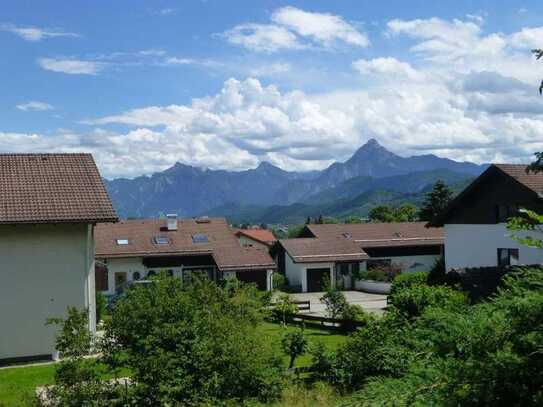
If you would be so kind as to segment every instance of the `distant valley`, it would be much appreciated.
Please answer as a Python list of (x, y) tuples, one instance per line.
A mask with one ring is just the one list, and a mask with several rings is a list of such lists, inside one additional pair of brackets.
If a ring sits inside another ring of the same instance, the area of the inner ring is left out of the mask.
[(420, 203), (425, 194), (439, 178), (458, 191), (484, 170), (487, 166), (464, 162), (458, 162), (433, 155), (402, 157), (391, 152), (372, 139), (358, 149), (350, 159), (342, 163), (334, 163), (323, 171), (301, 172), (288, 172), (264, 161), (257, 168), (243, 171), (207, 170), (178, 163), (165, 171), (132, 179), (117, 179), (105, 182), (118, 213), (123, 218), (157, 217), (161, 214), (173, 212), (185, 217), (208, 215), (213, 216), (226, 216), (231, 222), (272, 223), (302, 223), (307, 217), (320, 215), (340, 217), (355, 216), (365, 216), (374, 205), (381, 204), (397, 205), (405, 202)]

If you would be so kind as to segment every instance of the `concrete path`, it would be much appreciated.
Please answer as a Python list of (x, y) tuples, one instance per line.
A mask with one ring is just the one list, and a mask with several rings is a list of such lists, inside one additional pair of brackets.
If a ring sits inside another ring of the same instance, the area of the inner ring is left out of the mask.
[[(347, 301), (351, 304), (355, 304), (361, 306), (365, 311), (382, 314), (387, 304), (387, 296), (379, 294), (372, 294), (356, 291), (343, 291)], [(302, 313), (307, 313), (313, 315), (326, 316), (326, 311), (325, 306), (319, 299), (325, 294), (322, 292), (314, 292), (312, 293), (300, 293), (290, 294), (291, 298), (296, 301), (310, 301), (310, 311), (302, 311)]]

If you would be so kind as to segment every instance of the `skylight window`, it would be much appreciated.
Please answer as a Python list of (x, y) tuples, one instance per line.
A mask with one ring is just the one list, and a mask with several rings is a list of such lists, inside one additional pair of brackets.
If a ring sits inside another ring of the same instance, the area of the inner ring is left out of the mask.
[(129, 240), (128, 239), (120, 238), (116, 240), (117, 245), (127, 245), (129, 244)]
[(154, 243), (157, 245), (166, 245), (170, 244), (170, 241), (168, 237), (164, 236), (155, 236), (154, 239)]
[(208, 243), (209, 241), (207, 235), (203, 234), (194, 234), (196, 235), (192, 235), (192, 239), (193, 243)]

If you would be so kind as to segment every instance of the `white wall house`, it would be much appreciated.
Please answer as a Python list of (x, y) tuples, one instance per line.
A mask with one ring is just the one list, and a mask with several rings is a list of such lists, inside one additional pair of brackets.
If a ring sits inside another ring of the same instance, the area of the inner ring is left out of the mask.
[(284, 273), (288, 280), (290, 286), (303, 292), (312, 291), (322, 291), (327, 283), (345, 289), (358, 289), (361, 285), (353, 277), (357, 272), (387, 265), (396, 265), (402, 272), (429, 271), (442, 254), (443, 234), (442, 229), (429, 229), (419, 222), (411, 223), (347, 224), (306, 225), (299, 238), (280, 240), (274, 251), (279, 272)]
[(155, 219), (122, 221), (112, 225), (100, 225), (96, 232), (96, 258), (97, 262), (96, 283), (98, 290), (107, 296), (112, 296), (124, 289), (134, 281), (146, 278), (164, 271), (174, 277), (187, 281), (196, 274), (217, 281), (235, 277), (243, 282), (256, 284), (260, 289), (271, 290), (273, 271), (277, 268), (267, 249), (252, 246), (244, 248), (224, 218), (179, 219), (173, 214), (166, 220)]
[(64, 154), (60, 155), (30, 154), (26, 155), (0, 155), (0, 192), (3, 204), (0, 211), (0, 364), (24, 360), (51, 358), (55, 354), (54, 341), (58, 327), (45, 325), (47, 319), (65, 316), (68, 305), (87, 310), (89, 314), (89, 330), (95, 331), (94, 250), (94, 223), (116, 221), (116, 216), (91, 155), (82, 154)]
[[(445, 235), (445, 264), (447, 270), (467, 268), (543, 264), (543, 250), (522, 245), (511, 237), (512, 232), (506, 229), (506, 222), (509, 217), (518, 215), (520, 208), (531, 209), (543, 214), (543, 200), (541, 196), (543, 189), (543, 174), (526, 173), (526, 165), (492, 165), (466, 188), (449, 206), (441, 216), (431, 222), (433, 226), (444, 227)], [(521, 235), (529, 235), (542, 240), (543, 234), (535, 232), (521, 233)]]

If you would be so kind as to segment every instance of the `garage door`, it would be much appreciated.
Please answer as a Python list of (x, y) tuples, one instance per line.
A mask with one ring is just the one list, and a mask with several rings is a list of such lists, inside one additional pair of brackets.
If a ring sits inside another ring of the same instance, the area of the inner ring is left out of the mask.
[(325, 286), (325, 282), (330, 282), (330, 268), (318, 268), (316, 269), (307, 269), (307, 282), (308, 292), (318, 292), (323, 291)]
[(257, 288), (261, 290), (266, 290), (266, 280), (267, 274), (266, 270), (252, 270), (250, 271), (236, 272), (236, 276), (239, 281), (246, 283), (251, 283), (256, 284)]

